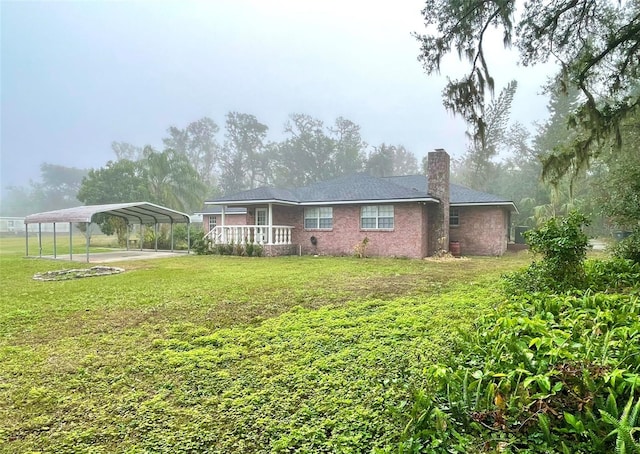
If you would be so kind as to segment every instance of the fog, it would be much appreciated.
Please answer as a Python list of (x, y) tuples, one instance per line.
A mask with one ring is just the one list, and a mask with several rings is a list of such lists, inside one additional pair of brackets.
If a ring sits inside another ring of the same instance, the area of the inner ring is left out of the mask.
[[(110, 147), (112, 140), (161, 148), (168, 126), (182, 126), (206, 116), (223, 126), (225, 113), (234, 111), (252, 114), (269, 127), (268, 138), (278, 141), (289, 114), (304, 113), (330, 123), (341, 115), (360, 126), (363, 139), (370, 144), (401, 144), (420, 158), (433, 148), (445, 148), (455, 157), (465, 152), (465, 125), (445, 111), (440, 98), (446, 77), (426, 77), (417, 59), (419, 45), (410, 33), (423, 31), (420, 0), (349, 2), (331, 0), (322, 2), (221, 0), (213, 2), (177, 1), (151, 2), (1, 2), (1, 188), (38, 179), (41, 162), (84, 168), (98, 168), (114, 157)], [(546, 116), (545, 98), (538, 93), (548, 71), (518, 68), (514, 54), (503, 52), (498, 43), (489, 61), (494, 64), (498, 89), (510, 79), (518, 79), (519, 87), (512, 110), (512, 118), (527, 125)], [(462, 66), (452, 58), (443, 65), (446, 74), (455, 74)]]

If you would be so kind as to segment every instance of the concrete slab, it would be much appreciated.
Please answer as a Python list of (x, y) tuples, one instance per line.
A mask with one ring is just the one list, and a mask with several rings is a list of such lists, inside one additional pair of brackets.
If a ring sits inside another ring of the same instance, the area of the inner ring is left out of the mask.
[[(188, 255), (186, 251), (170, 251), (130, 250), (95, 253), (89, 253), (89, 263), (104, 263), (148, 259), (164, 258)], [(57, 260), (62, 261), (70, 261), (82, 263), (87, 263), (86, 253), (73, 254), (71, 261), (68, 254), (58, 254), (54, 259), (53, 255), (42, 256), (43, 259)], [(40, 258), (37, 256), (30, 256), (30, 258)]]

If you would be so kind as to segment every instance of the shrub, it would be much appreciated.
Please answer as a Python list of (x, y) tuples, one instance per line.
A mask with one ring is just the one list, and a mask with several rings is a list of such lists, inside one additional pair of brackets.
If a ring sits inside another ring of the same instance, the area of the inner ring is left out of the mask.
[[(427, 368), (430, 388), (416, 391), (410, 417), (399, 452), (421, 452), (416, 446), (431, 446), (433, 452), (448, 452), (447, 447), (456, 446), (456, 452), (476, 451), (476, 446), (484, 446), (481, 452), (581, 452), (586, 453), (613, 452), (621, 438), (638, 432), (640, 421), (628, 417), (629, 402), (637, 398), (640, 375), (640, 300), (637, 295), (588, 294), (580, 296), (535, 294), (518, 297), (495, 313), (480, 319), (472, 330), (462, 335), (448, 362)], [(616, 437), (610, 436), (617, 423), (627, 428)], [(628, 452), (633, 452), (633, 445), (627, 444)]]
[(636, 263), (640, 263), (640, 227), (636, 227), (630, 235), (614, 245), (612, 249), (612, 254), (616, 257), (630, 260)]
[(531, 251), (540, 254), (543, 259), (539, 262), (534, 262), (525, 269), (505, 277), (505, 290), (511, 294), (519, 294), (539, 291), (562, 292), (585, 288), (584, 260), (587, 252), (588, 238), (581, 228), (590, 224), (585, 216), (573, 210), (566, 218), (552, 218), (540, 227), (526, 232), (524, 235)]

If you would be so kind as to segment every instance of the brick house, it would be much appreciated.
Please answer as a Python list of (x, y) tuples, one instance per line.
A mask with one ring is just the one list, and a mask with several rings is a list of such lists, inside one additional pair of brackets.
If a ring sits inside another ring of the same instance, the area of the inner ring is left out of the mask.
[(428, 153), (428, 175), (415, 175), (379, 178), (360, 173), (293, 189), (257, 188), (206, 201), (202, 214), (206, 235), (215, 243), (239, 243), (254, 242), (264, 245), (266, 255), (298, 254), (353, 255), (355, 246), (367, 238), (367, 255), (422, 258), (447, 249), (454, 241), (463, 255), (502, 255), (507, 248), (511, 212), (516, 210), (514, 203), (498, 196), (469, 189), (449, 182), (450, 157), (443, 149)]

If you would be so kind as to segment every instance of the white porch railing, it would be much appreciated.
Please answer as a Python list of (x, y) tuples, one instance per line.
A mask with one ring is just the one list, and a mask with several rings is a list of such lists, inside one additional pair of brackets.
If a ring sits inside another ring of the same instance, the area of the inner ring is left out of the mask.
[(269, 244), (269, 226), (259, 225), (234, 225), (230, 226), (216, 226), (204, 236), (210, 239), (215, 244), (239, 244), (256, 243), (262, 245), (270, 244), (273, 245), (290, 245), (292, 240), (292, 226), (271, 226), (271, 241)]

